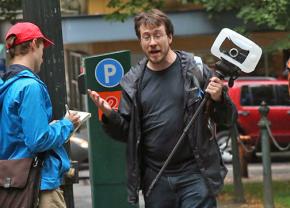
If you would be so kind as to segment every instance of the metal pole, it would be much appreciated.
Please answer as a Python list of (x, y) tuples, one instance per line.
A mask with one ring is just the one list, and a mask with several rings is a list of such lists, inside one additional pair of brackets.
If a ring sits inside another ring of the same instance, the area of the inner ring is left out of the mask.
[[(50, 47), (45, 50), (43, 60), (42, 69), (39, 75), (46, 84), (49, 92), (52, 103), (53, 109), (53, 119), (60, 119), (65, 113), (66, 94), (64, 62), (63, 43), (62, 35), (61, 18), (60, 5), (59, 0), (22, 0), (23, 14), (23, 20), (35, 23), (40, 27), (44, 34), (48, 36), (55, 44), (54, 46)], [(64, 197), (68, 208), (74, 208), (73, 189), (72, 181), (69, 178), (65, 178), (64, 193)], [(66, 142), (66, 149), (70, 155), (70, 144)]]
[(271, 168), (270, 147), (269, 140), (269, 136), (267, 130), (267, 125), (271, 125), (267, 118), (267, 116), (269, 112), (269, 108), (263, 100), (260, 107), (259, 106), (259, 110), (261, 117), (261, 118), (258, 124), (260, 128), (261, 134), (262, 155), (263, 169), (264, 199), (264, 207), (267, 208), (274, 208), (274, 205), (272, 191), (272, 183)]
[(234, 126), (231, 136), (232, 151), (233, 159), (232, 166), (233, 164), (233, 171), (234, 189), (234, 201), (238, 203), (245, 203), (244, 192), (243, 186), (241, 178), (241, 167), (240, 163), (238, 145), (237, 141), (238, 133), (237, 126), (235, 123)]
[(42, 67), (42, 69), (39, 75), (46, 84), (50, 95), (53, 107), (54, 118), (57, 119), (61, 118), (65, 114), (65, 110), (64, 106), (66, 102), (65, 71), (64, 64), (63, 41), (62, 37), (61, 16), (59, 2), (59, 0), (22, 0), (23, 13), (23, 17), (24, 21), (28, 21), (32, 22), (36, 24), (41, 28), (42, 32), (50, 38), (56, 44), (53, 46), (45, 49)]

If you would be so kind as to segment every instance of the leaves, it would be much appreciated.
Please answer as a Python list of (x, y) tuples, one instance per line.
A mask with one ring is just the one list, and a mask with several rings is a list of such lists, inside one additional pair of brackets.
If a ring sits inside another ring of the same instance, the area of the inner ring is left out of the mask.
[(265, 25), (276, 30), (284, 31), (289, 30), (289, 15), (290, 1), (286, 0), (278, 0), (274, 1), (264, 0), (263, 3), (258, 2), (254, 1), (243, 7), (241, 9), (238, 15), (238, 17), (242, 18), (245, 22), (250, 22), (250, 21), (254, 22), (258, 25)]
[[(254, 23), (259, 26), (266, 26), (270, 29), (284, 31), (288, 31), (290, 26), (290, 14), (289, 16), (290, 8), (290, 1), (288, 0), (242, 0), (244, 1), (238, 0), (186, 0), (186, 3), (192, 2), (193, 3), (199, 3), (205, 6), (206, 10), (211, 13), (211, 15), (215, 14), (220, 12), (234, 10), (232, 9), (238, 10), (237, 17), (242, 19), (246, 23)], [(183, 3), (185, 0), (182, 0)]]
[(147, 11), (153, 8), (160, 8), (164, 5), (164, 0), (130, 0), (126, 1), (118, 0), (110, 0), (108, 4), (106, 5), (110, 8), (112, 8), (116, 9), (112, 14), (108, 15), (107, 14), (107, 19), (115, 20), (124, 21), (130, 16), (134, 15), (142, 11)]
[[(270, 29), (282, 31), (289, 31), (290, 27), (290, 1), (288, 0), (214, 0), (176, 0), (183, 4), (194, 3), (203, 5), (208, 12), (209, 16), (213, 16), (216, 14), (226, 11), (237, 10), (237, 17), (242, 19), (246, 23), (254, 23), (259, 26), (266, 26)], [(130, 16), (134, 15), (142, 11), (146, 11), (153, 8), (163, 8), (166, 0), (109, 0), (107, 6), (111, 8), (115, 9), (113, 13), (107, 16), (108, 19), (122, 21), (126, 20)], [(0, 0), (0, 5), (1, 17), (10, 20), (14, 20), (21, 9), (21, 0)]]
[[(216, 14), (227, 11), (231, 11), (233, 10), (237, 11), (237, 18), (242, 19), (245, 24), (253, 24), (260, 26), (264, 28), (266, 27), (271, 30), (284, 31), (289, 31), (290, 23), (290, 0), (222, 0), (176, 0), (183, 4), (193, 3), (203, 5), (208, 13), (209, 17), (214, 18)], [(111, 19), (124, 21), (128, 17), (137, 13), (140, 11), (144, 11), (153, 8), (161, 8), (165, 5), (163, 0), (129, 0), (125, 2), (121, 0), (111, 0), (108, 5), (108, 6), (117, 10), (110, 15), (107, 16)], [(290, 41), (289, 37), (285, 39), (283, 39), (268, 47), (266, 50), (269, 51), (279, 50), (285, 48), (290, 48)], [(239, 31), (239, 32), (244, 34), (247, 33), (246, 27), (241, 26), (235, 29)]]

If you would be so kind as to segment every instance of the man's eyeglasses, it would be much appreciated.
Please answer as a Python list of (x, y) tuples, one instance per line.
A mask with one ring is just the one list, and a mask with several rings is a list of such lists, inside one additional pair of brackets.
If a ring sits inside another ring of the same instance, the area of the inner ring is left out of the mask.
[(141, 35), (141, 39), (142, 41), (147, 43), (151, 41), (152, 37), (154, 39), (152, 40), (158, 41), (164, 37), (166, 35), (162, 33), (157, 33), (155, 34), (151, 34), (153, 35), (146, 34), (142, 36)]

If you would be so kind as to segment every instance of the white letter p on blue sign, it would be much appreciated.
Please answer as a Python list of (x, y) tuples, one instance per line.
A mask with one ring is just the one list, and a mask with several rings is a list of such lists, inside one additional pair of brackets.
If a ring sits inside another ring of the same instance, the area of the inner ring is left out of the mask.
[(111, 82), (109, 81), (110, 79), (110, 77), (114, 76), (116, 73), (116, 67), (112, 64), (105, 64), (104, 67), (105, 79), (105, 83), (109, 84), (107, 83)]
[(116, 60), (111, 58), (108, 58), (104, 59), (98, 63), (95, 69), (95, 76), (98, 83), (104, 87), (111, 88), (117, 86), (120, 82), (124, 74), (124, 70), (122, 66), (119, 61)]

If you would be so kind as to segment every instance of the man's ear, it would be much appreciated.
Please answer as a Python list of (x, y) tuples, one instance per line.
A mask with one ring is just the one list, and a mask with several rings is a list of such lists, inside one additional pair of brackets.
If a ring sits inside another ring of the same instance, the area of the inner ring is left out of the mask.
[(37, 48), (37, 39), (33, 39), (30, 44), (31, 48), (33, 49)]
[(39, 48), (41, 43), (43, 42), (39, 39), (36, 38), (32, 40), (31, 44), (32, 48)]

